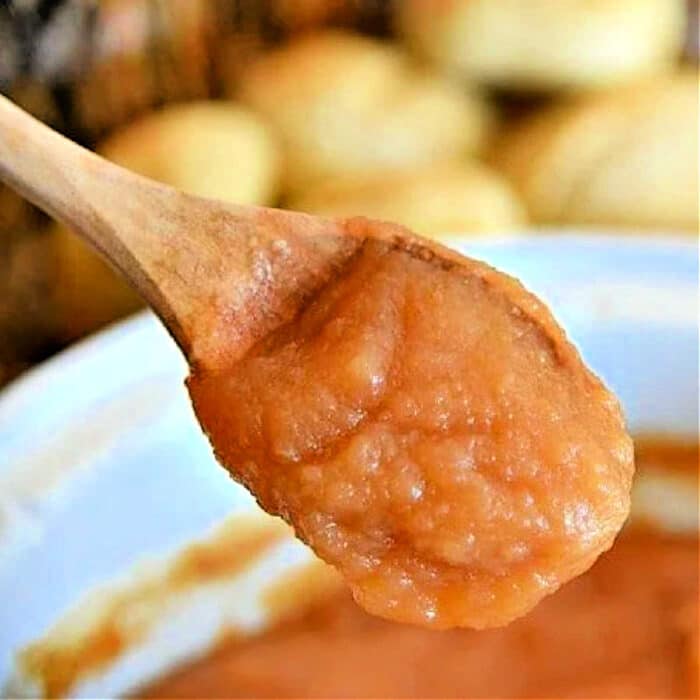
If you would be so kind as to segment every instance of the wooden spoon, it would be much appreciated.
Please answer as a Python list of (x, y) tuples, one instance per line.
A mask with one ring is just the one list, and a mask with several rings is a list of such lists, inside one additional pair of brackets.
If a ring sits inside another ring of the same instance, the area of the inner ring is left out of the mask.
[(259, 207), (240, 207), (193, 197), (129, 173), (68, 142), (3, 99), (0, 103), (0, 175), (29, 199), (72, 227), (106, 256), (145, 297), (174, 336), (191, 365), (188, 385), (197, 416), (222, 463), (254, 493), (264, 508), (287, 519), (318, 554), (341, 569), (361, 605), (382, 616), (440, 627), (501, 625), (522, 614), (564, 582), (585, 570), (611, 543), (627, 516), (633, 464), (631, 444), (615, 399), (586, 367), (544, 305), (513, 279), (392, 225), (363, 219), (331, 220)]
[(236, 345), (242, 353), (275, 326), (280, 318), (328, 280), (362, 242), (348, 235), (339, 223), (298, 213), (260, 207), (234, 205), (192, 196), (125, 170), (66, 139), (0, 96), (0, 177), (30, 201), (69, 226), (105, 256), (137, 290), (160, 317), (192, 364), (216, 364), (220, 348), (226, 346), (230, 355)]

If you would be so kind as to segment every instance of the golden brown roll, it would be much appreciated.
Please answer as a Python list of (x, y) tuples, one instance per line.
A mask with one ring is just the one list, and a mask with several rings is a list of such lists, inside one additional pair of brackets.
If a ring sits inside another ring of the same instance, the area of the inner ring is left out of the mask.
[(627, 88), (588, 96), (545, 111), (504, 136), (494, 147), (493, 163), (508, 176), (522, 195), (534, 220), (549, 223), (591, 224), (628, 227), (653, 227), (670, 230), (682, 229), (698, 233), (698, 85), (696, 73), (689, 72)]
[(505, 89), (532, 90), (571, 89), (618, 84), (644, 76), (666, 71), (678, 57), (683, 46), (685, 26), (684, 0), (405, 0), (398, 4), (398, 30), (415, 49), (439, 64), (478, 82)]
[(276, 146), (267, 128), (257, 115), (244, 108), (229, 102), (202, 101), (174, 105), (152, 113), (116, 132), (97, 149), (106, 158), (129, 169), (193, 194), (244, 204), (267, 204), (276, 200), (278, 188), (278, 155)]
[(377, 175), (367, 178), (342, 179), (329, 181), (307, 191), (289, 202), (290, 208), (326, 216), (346, 216), (361, 215), (373, 218), (398, 222), (425, 236), (438, 238), (466, 232), (507, 232), (521, 227), (525, 220), (524, 209), (509, 184), (497, 173), (480, 164), (438, 166), (414, 172), (402, 172)]
[(489, 111), (482, 99), (418, 67), (396, 47), (372, 39), (338, 31), (327, 31), (301, 38), (258, 59), (243, 76), (240, 87), (240, 98), (268, 118), (277, 130), (285, 152), (285, 182), (291, 189), (300, 189), (313, 180), (332, 176), (365, 175), (389, 170), (408, 169), (459, 158), (466, 153), (477, 150), (483, 144), (489, 120)]
[[(273, 204), (277, 196), (278, 180), (278, 155), (275, 143), (261, 120), (244, 108), (225, 102), (198, 102), (172, 106), (151, 114), (117, 132), (97, 149), (105, 157), (136, 172), (193, 194), (245, 204)], [(142, 301), (114, 272), (75, 235), (63, 227), (55, 226), (54, 239), (59, 275), (55, 298), (63, 339), (72, 339), (140, 308)]]

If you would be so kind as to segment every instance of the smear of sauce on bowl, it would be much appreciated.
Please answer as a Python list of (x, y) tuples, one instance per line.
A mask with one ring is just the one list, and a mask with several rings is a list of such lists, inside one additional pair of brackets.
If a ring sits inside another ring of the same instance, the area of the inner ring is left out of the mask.
[(588, 568), (610, 546), (628, 514), (633, 462), (632, 447), (616, 400), (584, 364), (544, 305), (514, 280), (485, 265), (450, 253), (444, 259), (422, 247), (369, 237), (336, 277), (307, 301), (297, 315), (228, 366), (193, 370), (188, 385), (196, 412), (221, 462), (254, 493), (265, 510), (284, 517), (319, 556), (341, 570), (359, 604), (378, 616), (439, 628), (499, 626), (527, 612), (543, 597)]
[(322, 602), (254, 639), (229, 641), (201, 660), (177, 670), (138, 695), (142, 698), (303, 698), (425, 698), (429, 697), (490, 698), (678, 698), (698, 697), (698, 538), (678, 538), (638, 532), (624, 534), (614, 548), (599, 559), (591, 570), (543, 602), (530, 615), (504, 628), (478, 632), (462, 629), (439, 633), (406, 625), (396, 625), (365, 614), (344, 592)]

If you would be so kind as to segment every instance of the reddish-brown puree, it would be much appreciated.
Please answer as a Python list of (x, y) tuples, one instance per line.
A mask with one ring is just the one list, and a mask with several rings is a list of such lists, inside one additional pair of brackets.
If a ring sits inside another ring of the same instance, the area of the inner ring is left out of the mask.
[[(465, 630), (439, 632), (385, 622), (363, 613), (346, 593), (322, 602), (253, 640), (228, 642), (206, 658), (147, 689), (147, 697), (502, 697), (698, 697), (698, 536), (666, 536), (638, 529), (623, 533), (611, 552), (606, 553), (588, 572), (553, 595), (524, 618), (502, 629), (477, 632)], [(697, 450), (657, 443), (643, 445), (638, 456), (638, 468), (644, 471), (646, 464), (697, 471)]]
[(299, 619), (287, 622), (255, 640), (229, 643), (199, 662), (150, 687), (142, 696), (155, 698), (292, 697), (620, 697), (697, 697), (698, 540), (665, 539), (648, 534), (626, 534), (591, 570), (546, 600), (527, 616), (502, 629), (482, 631), (458, 630), (440, 632), (382, 621), (363, 613), (346, 593), (320, 605)]
[(241, 358), (224, 369), (194, 371), (188, 383), (195, 409), (222, 463), (256, 495), (263, 508), (288, 520), (322, 558), (340, 568), (360, 605), (380, 616), (437, 627), (502, 625), (528, 611), (544, 596), (587, 569), (612, 543), (627, 514), (633, 465), (632, 450), (616, 400), (586, 368), (545, 307), (515, 281), (473, 260), (447, 261), (387, 242), (368, 240), (336, 279), (316, 294), (292, 321), (285, 324)]

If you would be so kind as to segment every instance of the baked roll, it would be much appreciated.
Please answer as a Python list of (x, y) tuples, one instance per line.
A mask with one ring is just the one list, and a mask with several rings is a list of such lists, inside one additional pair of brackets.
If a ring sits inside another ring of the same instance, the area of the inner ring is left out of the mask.
[(292, 189), (301, 189), (313, 181), (331, 177), (366, 176), (381, 172), (415, 168), (459, 158), (482, 147), (489, 124), (489, 109), (480, 96), (464, 90), (416, 65), (398, 47), (358, 35), (330, 30), (300, 38), (261, 57), (250, 66), (239, 84), (240, 98), (267, 118), (276, 128), (284, 150), (285, 184)]
[(176, 187), (192, 194), (245, 204), (269, 204), (276, 200), (278, 192), (278, 154), (276, 144), (267, 127), (257, 115), (242, 107), (228, 102), (202, 101), (172, 105), (144, 117), (117, 131), (97, 148), (98, 152), (111, 161), (151, 178)]
[(679, 56), (684, 42), (685, 12), (683, 0), (406, 0), (397, 4), (398, 30), (412, 47), (438, 64), (477, 82), (508, 90), (542, 91), (612, 85), (667, 71)]
[(474, 233), (503, 233), (523, 227), (525, 220), (524, 208), (506, 180), (497, 173), (478, 163), (434, 167), (412, 172), (395, 172), (371, 177), (328, 181), (301, 194), (289, 202), (290, 208), (321, 215), (341, 217), (359, 215), (398, 222), (423, 235), (435, 238), (448, 238), (449, 234)]
[(617, 227), (640, 227), (698, 232), (698, 80), (694, 71), (617, 90), (587, 96), (544, 111), (504, 135), (495, 145), (492, 162), (508, 176), (525, 201), (533, 220), (545, 223), (588, 224)]

